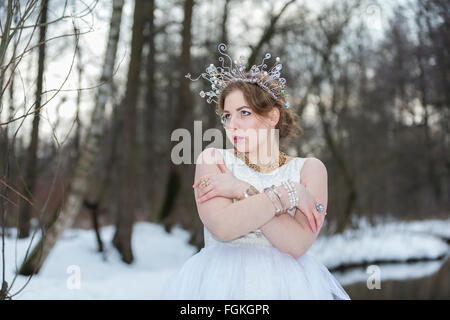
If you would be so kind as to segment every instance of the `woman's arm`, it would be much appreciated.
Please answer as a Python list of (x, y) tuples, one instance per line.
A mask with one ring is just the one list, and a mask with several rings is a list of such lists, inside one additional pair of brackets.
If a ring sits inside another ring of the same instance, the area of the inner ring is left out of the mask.
[[(233, 203), (231, 199), (220, 196), (216, 196), (207, 200), (202, 202), (196, 201), (199, 215), (202, 222), (209, 231), (217, 238), (223, 241), (228, 241), (237, 238), (250, 232), (265, 224), (274, 217), (275, 211), (274, 205), (270, 199), (265, 193), (258, 194), (237, 202)], [(217, 174), (221, 173), (217, 163), (223, 163), (222, 155), (214, 148), (207, 148), (199, 156), (196, 163), (195, 181), (201, 177), (210, 174)], [(196, 200), (198, 191), (194, 189)]]
[[(274, 217), (265, 224), (259, 228), (271, 244), (279, 250), (288, 254), (296, 258), (300, 257), (305, 252), (309, 249), (317, 237), (319, 231), (317, 232), (313, 232), (308, 224), (307, 218), (306, 218), (297, 207), (294, 217), (286, 213)], [(283, 203), (288, 204), (288, 200), (283, 199)]]
[[(302, 256), (311, 247), (320, 231), (320, 225), (317, 232), (313, 232), (309, 226), (306, 216), (297, 208), (294, 218), (288, 214), (284, 214), (274, 217), (260, 228), (264, 235), (275, 247), (281, 251), (289, 254), (296, 258)], [(308, 158), (304, 164), (302, 169), (303, 173), (301, 180), (306, 189), (324, 206), (326, 213), (327, 203), (327, 173), (325, 165), (318, 158)]]
[[(295, 218), (286, 213), (275, 217), (261, 227), (259, 228), (271, 244), (279, 250), (297, 258), (304, 254), (311, 246), (314, 242), (320, 230), (314, 233), (307, 224), (306, 217), (297, 209), (295, 216)], [(302, 224), (297, 220), (305, 220)]]

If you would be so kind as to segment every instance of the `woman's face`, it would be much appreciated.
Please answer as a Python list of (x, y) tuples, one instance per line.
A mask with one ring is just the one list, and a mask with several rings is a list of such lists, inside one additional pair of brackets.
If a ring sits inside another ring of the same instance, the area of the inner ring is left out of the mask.
[(228, 139), (232, 142), (237, 150), (241, 152), (254, 152), (258, 150), (258, 146), (267, 143), (268, 134), (270, 133), (271, 125), (266, 119), (258, 115), (250, 108), (243, 95), (242, 91), (238, 90), (234, 90), (226, 96), (224, 103), (224, 110), (222, 114), (222, 119)]

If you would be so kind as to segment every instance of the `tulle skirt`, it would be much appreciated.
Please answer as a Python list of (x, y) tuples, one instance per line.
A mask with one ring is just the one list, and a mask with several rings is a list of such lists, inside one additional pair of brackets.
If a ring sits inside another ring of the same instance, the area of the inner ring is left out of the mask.
[(160, 293), (160, 299), (176, 300), (180, 299), (193, 300), (228, 300), (232, 299), (249, 300), (268, 299), (279, 300), (304, 299), (313, 300), (317, 299), (326, 300), (351, 300), (348, 295), (337, 280), (322, 263), (307, 252), (297, 259), (271, 246), (260, 246), (256, 245), (220, 243), (202, 248), (199, 252), (189, 258), (180, 269), (167, 280)]

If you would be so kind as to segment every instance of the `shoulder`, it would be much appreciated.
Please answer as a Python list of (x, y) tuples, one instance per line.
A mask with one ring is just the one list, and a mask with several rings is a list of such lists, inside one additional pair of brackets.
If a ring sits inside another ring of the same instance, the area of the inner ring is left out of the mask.
[(222, 154), (221, 150), (218, 149), (213, 147), (210, 147), (205, 149), (199, 154), (195, 163), (197, 165), (204, 164), (208, 165), (209, 164), (213, 164), (224, 163), (223, 155)]
[(322, 177), (326, 178), (327, 176), (327, 170), (325, 165), (320, 159), (313, 157), (307, 157), (309, 158), (305, 158), (300, 172), (301, 176), (301, 180), (304, 181), (310, 179), (316, 179)]

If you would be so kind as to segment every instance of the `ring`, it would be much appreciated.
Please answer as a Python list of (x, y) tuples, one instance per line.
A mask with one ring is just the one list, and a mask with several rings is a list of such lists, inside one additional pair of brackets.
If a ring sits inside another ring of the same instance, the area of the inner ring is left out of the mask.
[(317, 202), (316, 203), (315, 205), (318, 212), (322, 213), (324, 212), (324, 208), (323, 205)]
[(205, 178), (201, 180), (200, 185), (201, 187), (205, 187), (209, 185), (210, 183), (210, 182), (209, 178)]

